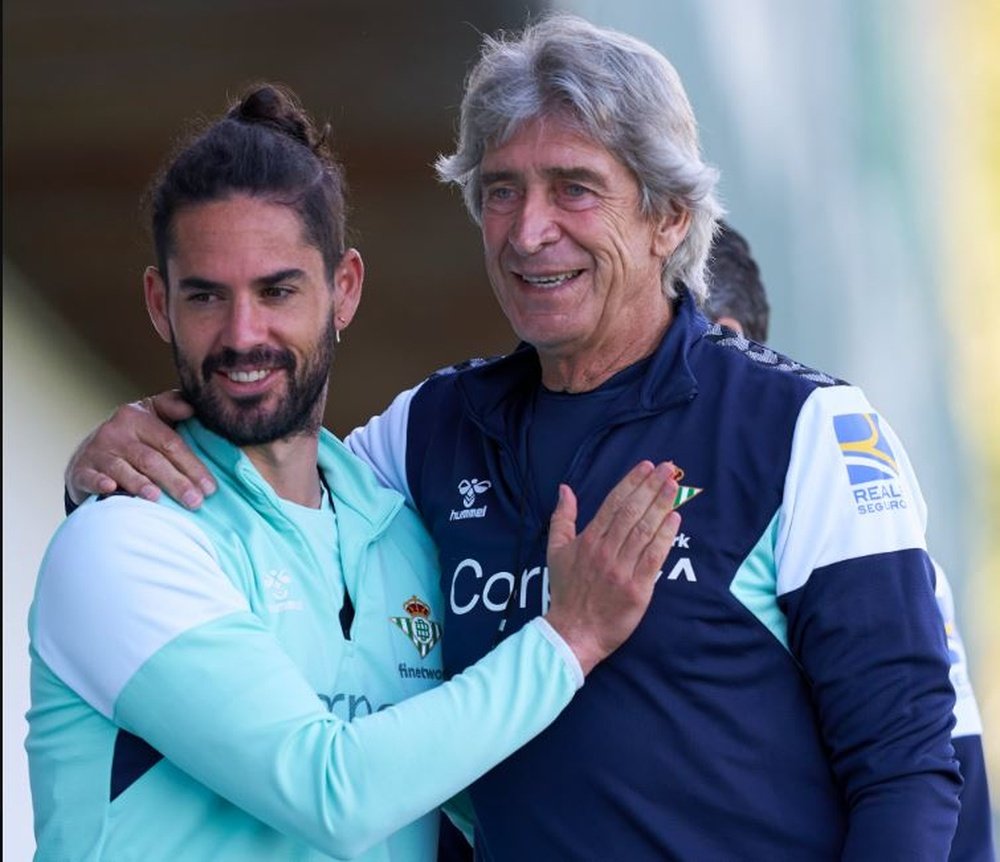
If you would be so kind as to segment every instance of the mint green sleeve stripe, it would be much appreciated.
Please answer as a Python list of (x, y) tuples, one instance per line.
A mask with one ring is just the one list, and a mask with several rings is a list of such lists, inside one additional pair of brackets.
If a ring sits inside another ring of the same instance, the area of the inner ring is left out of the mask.
[(377, 713), (346, 723), (326, 712), (293, 662), (254, 616), (235, 613), (184, 633), (151, 657), (125, 686), (115, 706), (115, 722), (148, 742), (182, 770), (259, 819), (336, 857), (353, 857), (449, 798), (545, 728), (570, 701), (579, 681), (554, 641), (534, 622), (504, 641), (491, 653), (448, 683)]
[(475, 826), (475, 818), (470, 795), (468, 791), (462, 791), (442, 805), (443, 811), (455, 826), (463, 835), (470, 845), (474, 844)]

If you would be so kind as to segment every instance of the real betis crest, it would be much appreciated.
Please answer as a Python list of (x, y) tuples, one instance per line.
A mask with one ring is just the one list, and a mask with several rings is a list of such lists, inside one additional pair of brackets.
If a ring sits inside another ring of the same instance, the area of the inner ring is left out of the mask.
[[(676, 509), (697, 495), (702, 492), (702, 488), (680, 485), (679, 484), (672, 508)], [(673, 478), (679, 483), (683, 479), (684, 475), (683, 469), (675, 466)]]
[(421, 658), (425, 658), (439, 641), (441, 637), (441, 627), (439, 623), (429, 620), (430, 606), (415, 594), (404, 603), (403, 608), (409, 616), (405, 617), (393, 617), (389, 620), (404, 632), (416, 648)]

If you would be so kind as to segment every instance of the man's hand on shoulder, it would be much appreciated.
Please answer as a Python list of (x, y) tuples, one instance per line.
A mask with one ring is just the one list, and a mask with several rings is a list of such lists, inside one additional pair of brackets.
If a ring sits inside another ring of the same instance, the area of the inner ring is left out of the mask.
[(192, 407), (175, 389), (118, 407), (110, 418), (88, 435), (74, 453), (65, 472), (66, 489), (70, 499), (77, 505), (90, 494), (108, 494), (120, 490), (148, 500), (157, 500), (162, 489), (188, 508), (194, 509), (201, 505), (205, 496), (214, 492), (216, 482), (171, 426), (193, 415)]

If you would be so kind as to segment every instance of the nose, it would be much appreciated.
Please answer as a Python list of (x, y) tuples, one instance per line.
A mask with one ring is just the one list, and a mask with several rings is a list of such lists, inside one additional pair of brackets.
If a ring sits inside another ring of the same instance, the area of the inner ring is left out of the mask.
[(267, 328), (267, 313), (253, 295), (243, 294), (236, 294), (230, 302), (223, 332), (221, 334), (223, 346), (239, 351), (244, 351), (266, 342)]
[(535, 254), (547, 245), (557, 241), (561, 235), (554, 204), (542, 190), (532, 190), (525, 195), (520, 208), (516, 215), (509, 234), (509, 242), (518, 254), (525, 255)]

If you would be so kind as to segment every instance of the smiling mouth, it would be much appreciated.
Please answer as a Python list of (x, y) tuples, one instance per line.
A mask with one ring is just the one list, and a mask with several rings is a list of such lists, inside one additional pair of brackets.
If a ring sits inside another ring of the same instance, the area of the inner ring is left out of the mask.
[(259, 381), (268, 376), (272, 371), (272, 369), (253, 369), (255, 370), (233, 371), (227, 371), (221, 372), (230, 380), (237, 383), (251, 383)]
[(519, 274), (520, 278), (529, 285), (545, 289), (558, 287), (582, 274), (584, 270), (580, 269), (545, 275), (531, 276), (523, 274)]

